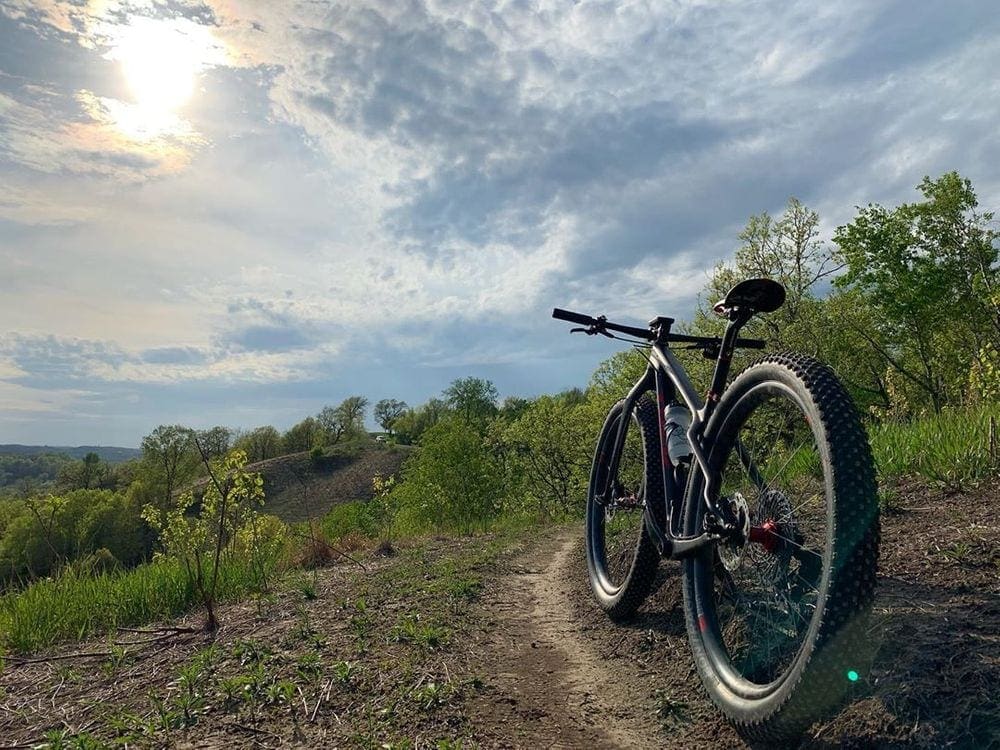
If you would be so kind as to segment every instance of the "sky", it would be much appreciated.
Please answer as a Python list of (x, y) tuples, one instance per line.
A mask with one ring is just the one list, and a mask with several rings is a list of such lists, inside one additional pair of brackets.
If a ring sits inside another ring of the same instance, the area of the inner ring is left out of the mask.
[(490, 378), (503, 395), (530, 396), (585, 384), (596, 365), (619, 345), (570, 335), (548, 315), (554, 305), (638, 323), (657, 315), (690, 316), (712, 267), (731, 256), (749, 215), (780, 210), (793, 195), (821, 214), (824, 237), (870, 202), (892, 205), (916, 199), (919, 180), (955, 169), (972, 180), (985, 210), (1000, 205), (1000, 17), (993, 2), (896, 0), (604, 2), (548, 0), (351, 0), (345, 3), (286, 0), (0, 0), (0, 442), (135, 445), (158, 424), (286, 427), (353, 394), (421, 403), (463, 375)]

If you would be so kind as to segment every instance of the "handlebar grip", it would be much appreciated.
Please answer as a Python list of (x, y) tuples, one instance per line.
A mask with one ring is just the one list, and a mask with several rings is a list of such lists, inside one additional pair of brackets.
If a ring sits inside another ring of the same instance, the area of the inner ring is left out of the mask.
[(736, 348), (762, 349), (766, 348), (767, 342), (768, 341), (755, 339), (737, 339), (736, 344)]
[(554, 308), (552, 314), (553, 318), (583, 325), (588, 326), (595, 324), (596, 320), (590, 316), (578, 313), (557, 308)]

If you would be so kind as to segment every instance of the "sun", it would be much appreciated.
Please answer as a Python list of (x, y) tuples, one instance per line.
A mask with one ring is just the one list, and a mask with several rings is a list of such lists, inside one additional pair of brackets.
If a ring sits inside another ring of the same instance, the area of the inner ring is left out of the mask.
[(196, 91), (200, 75), (205, 68), (217, 62), (220, 47), (206, 27), (184, 19), (159, 19), (134, 16), (129, 22), (116, 28), (110, 40), (108, 58), (118, 63), (131, 99), (129, 109), (130, 129), (152, 133), (165, 129), (177, 121), (177, 113), (188, 105)]

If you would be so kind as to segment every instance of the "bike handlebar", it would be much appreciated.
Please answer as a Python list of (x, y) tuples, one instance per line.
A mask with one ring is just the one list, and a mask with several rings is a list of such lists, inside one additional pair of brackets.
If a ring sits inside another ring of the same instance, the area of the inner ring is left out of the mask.
[[(586, 326), (592, 329), (592, 333), (601, 333), (609, 330), (652, 341), (658, 337), (651, 329), (627, 326), (610, 322), (603, 316), (596, 318), (587, 315), (558, 308), (554, 308), (552, 314), (553, 318)], [(688, 343), (705, 346), (717, 346), (721, 344), (721, 337), (702, 337), (671, 333), (664, 337), (667, 342)], [(764, 349), (767, 341), (756, 339), (744, 339), (740, 338), (735, 341), (735, 347), (754, 349)]]

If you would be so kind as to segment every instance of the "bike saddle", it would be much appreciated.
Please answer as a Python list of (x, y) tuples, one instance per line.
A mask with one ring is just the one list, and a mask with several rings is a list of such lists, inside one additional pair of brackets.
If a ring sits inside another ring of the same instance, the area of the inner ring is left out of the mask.
[(737, 284), (726, 294), (725, 298), (714, 305), (713, 309), (718, 315), (726, 316), (731, 310), (738, 309), (749, 310), (753, 313), (766, 313), (775, 311), (784, 303), (786, 296), (785, 288), (779, 283), (770, 279), (760, 278), (746, 280)]

